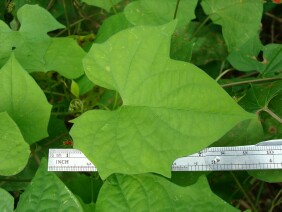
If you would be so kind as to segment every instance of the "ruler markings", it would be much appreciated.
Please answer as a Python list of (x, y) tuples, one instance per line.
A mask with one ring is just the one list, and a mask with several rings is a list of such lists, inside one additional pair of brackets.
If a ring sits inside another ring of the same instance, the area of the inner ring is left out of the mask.
[[(224, 147), (214, 147), (206, 148), (194, 154), (184, 157), (176, 159), (172, 165), (172, 171), (202, 171), (247, 170), (277, 169), (282, 169), (282, 138), (277, 140), (273, 140), (261, 142), (256, 145)], [(89, 161), (81, 151), (74, 149), (49, 149), (48, 171), (97, 171), (96, 167)]]

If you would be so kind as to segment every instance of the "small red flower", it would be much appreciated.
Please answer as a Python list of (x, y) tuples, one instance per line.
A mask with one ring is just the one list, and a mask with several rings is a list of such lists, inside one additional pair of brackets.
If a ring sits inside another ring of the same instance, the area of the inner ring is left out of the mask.
[(276, 4), (280, 4), (281, 2), (281, 0), (272, 0), (272, 2)]
[(73, 146), (73, 141), (71, 140), (67, 140), (62, 143), (66, 146)]

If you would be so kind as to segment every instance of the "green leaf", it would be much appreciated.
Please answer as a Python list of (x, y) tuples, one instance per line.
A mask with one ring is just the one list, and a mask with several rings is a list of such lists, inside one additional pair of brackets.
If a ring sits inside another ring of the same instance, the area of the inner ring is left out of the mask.
[(15, 122), (11, 118), (6, 112), (0, 112), (0, 135), (1, 139), (0, 146), (0, 175), (8, 176), (16, 174), (23, 170), (26, 165), (28, 161), (30, 152), (29, 149), (29, 145), (25, 142), (19, 129)]
[[(175, 12), (177, 5), (177, 0), (140, 0), (138, 1), (134, 1), (127, 5), (124, 11), (126, 17), (132, 24), (137, 25), (160, 25), (165, 24), (173, 20)], [(178, 19), (178, 26), (186, 25), (190, 21), (195, 18), (194, 10), (195, 10), (197, 4), (197, 0), (180, 0), (178, 6), (176, 18)]]
[(85, 56), (85, 52), (79, 47), (75, 40), (68, 38), (50, 38), (46, 33), (64, 27), (54, 19), (48, 11), (36, 5), (25, 5), (18, 10), (18, 18), (21, 24), (19, 31), (12, 31), (4, 22), (0, 21), (0, 40), (3, 44), (0, 49), (0, 67), (5, 64), (12, 53), (14, 52), (15, 56), (21, 65), (29, 72), (41, 71), (45, 72), (50, 71), (57, 71), (62, 75), (68, 78), (76, 78), (83, 74), (82, 64), (81, 60)]
[(118, 14), (111, 16), (104, 21), (103, 22), (102, 26), (100, 27), (95, 40), (96, 43), (101, 43), (105, 41), (110, 37), (116, 33), (125, 29), (129, 28), (133, 26), (126, 18), (124, 14), (125, 13), (118, 13)]
[(106, 10), (108, 12), (110, 12), (110, 9), (115, 5), (122, 1), (123, 0), (82, 0), (82, 2), (84, 2), (88, 4), (89, 5), (90, 5), (102, 8)]
[(262, 68), (262, 63), (257, 60), (257, 58), (259, 54), (263, 47), (262, 43), (259, 39), (259, 35), (256, 35), (252, 38), (251, 38), (239, 48), (237, 48), (231, 52), (227, 59), (231, 64), (233, 67), (241, 71), (247, 71), (245, 72), (252, 71), (260, 71)]
[(85, 55), (85, 52), (78, 45), (75, 41), (74, 39), (68, 38), (52, 38), (49, 46), (48, 49), (45, 54), (44, 58), (46, 62), (45, 65), (45, 71), (54, 70), (58, 71), (59, 73), (67, 78), (71, 79), (76, 78), (82, 75), (83, 74), (82, 61)]
[(260, 28), (263, 9), (263, 1), (259, 0), (228, 0), (230, 1), (222, 0), (202, 0), (201, 4), (206, 14), (208, 14), (211, 19), (214, 23), (222, 26), (222, 32), (229, 50), (231, 51), (239, 47), (245, 43), (251, 38), (258, 34)]
[(51, 110), (51, 106), (48, 102), (44, 94), (40, 88), (34, 80), (19, 64), (13, 55), (12, 55), (0, 72), (0, 97), (1, 101), (0, 108), (0, 112), (7, 111), (9, 115), (15, 122), (18, 126), (26, 142), (31, 144), (43, 138), (48, 136), (47, 129)]
[(30, 5), (26, 4), (18, 10), (17, 17), (20, 23), (21, 23), (20, 32), (25, 33), (23, 32), (29, 33), (34, 31), (39, 34), (47, 34), (47, 32), (62, 28), (65, 26), (61, 24), (54, 19), (52, 15), (42, 8), (37, 5)]
[(83, 211), (81, 206), (79, 202), (76, 198), (58, 177), (53, 173), (47, 171), (47, 160), (43, 158), (40, 166), (36, 174), (31, 183), (20, 197), (16, 211), (24, 212), (27, 211), (56, 211), (61, 212), (70, 211), (76, 212)]
[(132, 174), (148, 172), (156, 172), (169, 177), (172, 162), (178, 157), (196, 152), (216, 141), (239, 122), (256, 116), (247, 113), (235, 103), (233, 99), (213, 80), (202, 71), (192, 64), (173, 60), (168, 57), (170, 48), (170, 41), (176, 22), (167, 25), (158, 27), (142, 26), (128, 29), (116, 34), (103, 44), (94, 44), (84, 61), (86, 73), (95, 84), (118, 91), (123, 101), (123, 106), (115, 111), (90, 111), (75, 119), (71, 134), (74, 140), (75, 148), (82, 150), (87, 157), (97, 166), (102, 178), (106, 177), (113, 173), (121, 173)]
[(12, 196), (6, 191), (4, 189), (0, 188), (0, 198), (1, 196), (0, 201), (1, 211), (6, 212), (13, 212), (14, 206), (14, 200)]
[(281, 61), (282, 55), (282, 44), (269, 44), (263, 47), (263, 55), (264, 61), (262, 62), (263, 66), (263, 68), (261, 72), (266, 76), (272, 76), (278, 74), (282, 75), (282, 59)]
[(176, 211), (217, 211), (220, 207), (220, 211), (237, 211), (237, 210), (217, 196), (213, 194), (209, 187), (208, 183), (205, 177), (200, 177), (197, 183), (188, 187), (184, 187), (178, 186), (159, 176), (151, 174), (144, 174), (142, 175), (113, 175), (104, 183), (97, 201), (96, 211), (167, 211), (171, 212)]
[[(233, 51), (231, 53), (228, 57), (228, 59), (232, 66), (241, 71), (253, 71), (255, 70), (260, 72), (264, 76), (276, 76), (282, 74), (281, 68), (282, 70), (282, 63), (280, 58), (282, 58), (282, 44), (270, 44), (263, 46), (259, 40), (258, 36), (254, 37), (256, 38), (251, 39), (244, 44), (241, 48)], [(263, 53), (263, 60), (259, 61), (257, 57), (261, 50)]]

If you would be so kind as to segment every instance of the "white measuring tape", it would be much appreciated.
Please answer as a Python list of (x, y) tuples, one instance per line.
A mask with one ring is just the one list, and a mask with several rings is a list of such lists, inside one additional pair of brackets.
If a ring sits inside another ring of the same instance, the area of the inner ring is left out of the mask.
[[(207, 148), (197, 153), (184, 157), (176, 159), (172, 165), (172, 171), (217, 171), (240, 170), (259, 170), (282, 169), (282, 139), (274, 140), (264, 141), (254, 145), (241, 146), (223, 147), (213, 147)], [(96, 167), (91, 163), (81, 151), (74, 149), (49, 149), (48, 171), (66, 171), (89, 172), (97, 171)]]

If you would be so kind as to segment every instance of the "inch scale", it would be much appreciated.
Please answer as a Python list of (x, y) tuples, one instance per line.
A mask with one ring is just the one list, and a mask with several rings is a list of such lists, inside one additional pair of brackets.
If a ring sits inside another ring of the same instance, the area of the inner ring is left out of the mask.
[[(277, 140), (264, 141), (254, 145), (241, 146), (223, 147), (210, 147), (191, 155), (179, 158), (174, 161), (172, 165), (172, 171), (220, 171), (243, 170), (259, 170), (282, 169), (282, 138)], [(98, 170), (93, 163), (89, 161), (86, 157), (80, 150), (72, 149), (49, 149), (48, 171), (64, 171), (87, 172), (93, 172)]]

